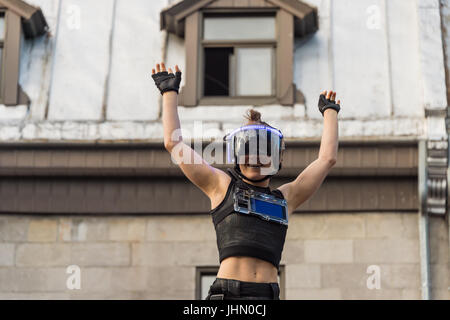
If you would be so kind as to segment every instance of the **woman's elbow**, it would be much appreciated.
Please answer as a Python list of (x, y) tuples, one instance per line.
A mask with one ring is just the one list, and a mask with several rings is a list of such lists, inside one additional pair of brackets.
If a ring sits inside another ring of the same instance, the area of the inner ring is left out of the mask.
[(164, 144), (165, 149), (170, 153), (171, 153), (174, 148), (175, 147), (177, 143), (176, 143), (173, 141), (165, 141)]
[(336, 158), (332, 157), (323, 157), (322, 160), (323, 161), (331, 168), (332, 167), (336, 164), (337, 160)]
[(336, 164), (337, 160), (336, 158), (332, 158), (328, 159), (328, 161), (331, 167), (332, 167)]
[(164, 147), (168, 152), (172, 152), (171, 151), (173, 148), (173, 144), (168, 142), (164, 141)]

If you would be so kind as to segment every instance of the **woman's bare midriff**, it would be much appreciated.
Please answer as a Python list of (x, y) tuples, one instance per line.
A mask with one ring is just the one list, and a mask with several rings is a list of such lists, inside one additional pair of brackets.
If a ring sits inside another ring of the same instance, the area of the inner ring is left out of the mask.
[(257, 258), (249, 257), (237, 256), (227, 258), (222, 261), (217, 276), (219, 278), (232, 279), (249, 282), (256, 282), (265, 283), (278, 282), (277, 273), (277, 268), (268, 262)]

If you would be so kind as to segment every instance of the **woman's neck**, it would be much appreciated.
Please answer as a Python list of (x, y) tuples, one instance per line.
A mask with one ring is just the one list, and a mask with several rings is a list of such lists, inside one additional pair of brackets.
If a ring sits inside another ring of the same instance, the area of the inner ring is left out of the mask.
[(243, 177), (243, 181), (247, 183), (247, 184), (254, 185), (254, 186), (267, 188), (269, 185), (269, 183), (270, 179), (268, 179), (258, 182), (252, 182), (244, 178)]

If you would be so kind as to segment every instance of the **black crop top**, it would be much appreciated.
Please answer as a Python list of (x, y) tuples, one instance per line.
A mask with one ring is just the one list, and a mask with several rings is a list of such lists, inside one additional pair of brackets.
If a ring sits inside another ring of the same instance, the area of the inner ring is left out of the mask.
[(260, 187), (254, 186), (245, 182), (237, 176), (235, 177), (231, 171), (227, 171), (231, 178), (225, 197), (217, 207), (210, 211), (215, 228), (219, 253), (219, 261), (222, 262), (225, 258), (233, 256), (245, 256), (258, 258), (270, 262), (278, 269), (285, 240), (288, 226), (263, 220), (257, 217), (239, 213), (234, 210), (233, 194), (235, 186), (239, 185), (251, 188), (257, 191), (275, 195), (278, 198), (284, 199), (283, 195), (278, 189), (272, 190), (268, 187)]

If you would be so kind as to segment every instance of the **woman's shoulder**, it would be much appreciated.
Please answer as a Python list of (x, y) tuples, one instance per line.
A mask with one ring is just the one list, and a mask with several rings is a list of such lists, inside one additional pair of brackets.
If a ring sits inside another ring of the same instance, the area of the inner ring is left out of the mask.
[(231, 175), (229, 173), (219, 169), (217, 169), (219, 173), (219, 178), (217, 183), (217, 188), (215, 188), (215, 192), (213, 194), (210, 198), (211, 202), (211, 208), (215, 208), (219, 206), (225, 199), (227, 195), (229, 190), (233, 184), (233, 179)]

